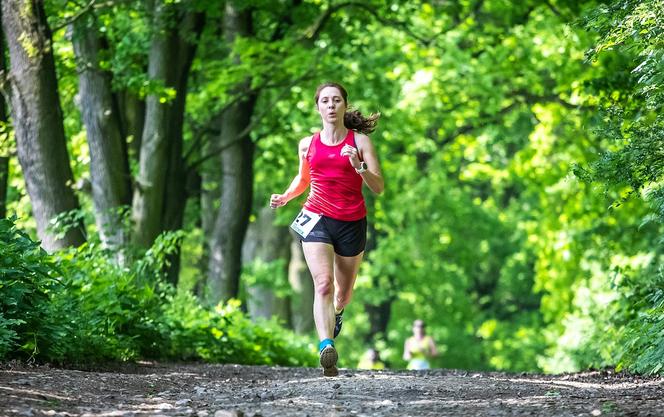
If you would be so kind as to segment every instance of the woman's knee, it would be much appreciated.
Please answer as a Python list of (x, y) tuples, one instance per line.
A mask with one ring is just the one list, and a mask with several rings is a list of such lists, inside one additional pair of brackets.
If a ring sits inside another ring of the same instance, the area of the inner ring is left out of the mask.
[(313, 277), (314, 281), (314, 289), (317, 294), (323, 296), (329, 296), (333, 294), (333, 279), (331, 275), (327, 274), (322, 274), (317, 276)]

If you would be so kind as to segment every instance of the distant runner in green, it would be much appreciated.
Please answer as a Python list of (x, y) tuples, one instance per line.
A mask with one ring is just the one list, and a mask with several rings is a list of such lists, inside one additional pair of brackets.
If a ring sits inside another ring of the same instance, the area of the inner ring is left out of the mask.
[(437, 349), (431, 336), (426, 335), (425, 326), (424, 322), (421, 320), (415, 320), (412, 328), (413, 332), (413, 336), (409, 337), (405, 342), (404, 347), (403, 359), (408, 361), (407, 369), (420, 370), (430, 369), (430, 364), (429, 359), (438, 355)]
[(298, 149), (299, 157), (299, 170), (284, 194), (271, 194), (270, 207), (277, 208), (303, 193), (310, 186), (309, 194), (302, 210), (290, 226), (300, 235), (305, 258), (315, 286), (313, 315), (319, 339), (320, 362), (325, 376), (336, 376), (338, 356), (334, 342), (342, 327), (342, 315), (351, 298), (356, 277), (365, 249), (367, 225), (367, 212), (362, 192), (363, 183), (377, 195), (384, 190), (384, 182), (376, 153), (368, 134), (374, 131), (379, 115), (364, 116), (357, 110), (348, 111), (347, 92), (340, 84), (331, 82), (320, 85), (316, 90), (314, 99), (323, 124), (322, 130), (300, 140)]

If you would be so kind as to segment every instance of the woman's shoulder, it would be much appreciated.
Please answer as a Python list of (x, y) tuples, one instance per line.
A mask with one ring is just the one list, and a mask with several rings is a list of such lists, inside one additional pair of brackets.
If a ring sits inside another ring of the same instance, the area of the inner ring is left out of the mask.
[(309, 146), (312, 141), (314, 135), (309, 135), (300, 139), (299, 143), (299, 147), (300, 149), (305, 148), (305, 149), (309, 147)]
[(314, 135), (308, 135), (310, 136), (306, 136), (301, 139), (300, 139), (298, 147), (300, 153), (304, 155), (308, 152), (309, 147), (312, 141)]
[(370, 140), (369, 136), (363, 133), (353, 130), (356, 144), (361, 145), (366, 143), (370, 143), (371, 140)]

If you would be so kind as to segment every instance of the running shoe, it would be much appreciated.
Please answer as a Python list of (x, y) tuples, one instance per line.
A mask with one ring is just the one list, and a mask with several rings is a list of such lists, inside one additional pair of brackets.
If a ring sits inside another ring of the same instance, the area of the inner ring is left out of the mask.
[(334, 328), (333, 337), (336, 338), (340, 332), (342, 327), (343, 321), (343, 317), (344, 309), (342, 309), (340, 313), (336, 314), (335, 315), (335, 324)]
[(338, 354), (335, 348), (331, 343), (323, 348), (320, 352), (320, 363), (323, 369), (323, 376), (338, 376), (338, 370), (336, 366), (338, 359)]

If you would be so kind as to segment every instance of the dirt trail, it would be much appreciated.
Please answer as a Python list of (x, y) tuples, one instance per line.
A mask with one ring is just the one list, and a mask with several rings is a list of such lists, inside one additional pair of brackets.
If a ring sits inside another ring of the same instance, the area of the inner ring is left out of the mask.
[(150, 364), (126, 366), (107, 371), (85, 371), (26, 366), (0, 365), (0, 415), (29, 417), (46, 416), (194, 416), (198, 417), (339, 416), (570, 416), (664, 416), (664, 380), (660, 378), (645, 378), (602, 372), (549, 376), (522, 374), (483, 373), (443, 370), (421, 372), (407, 371), (370, 371), (342, 370), (339, 377), (323, 378), (319, 369), (195, 364)]

